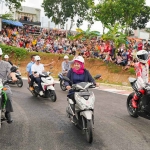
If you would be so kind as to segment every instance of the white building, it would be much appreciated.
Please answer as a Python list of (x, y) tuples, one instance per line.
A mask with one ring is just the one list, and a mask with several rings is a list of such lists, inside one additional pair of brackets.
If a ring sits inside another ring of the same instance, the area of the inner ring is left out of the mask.
[(136, 37), (147, 41), (148, 40), (150, 39), (150, 33), (146, 32), (145, 29), (140, 29), (142, 30), (138, 29), (134, 31), (134, 37)]
[(29, 24), (34, 25), (41, 26), (40, 17), (41, 19), (41, 10), (37, 8), (30, 7), (24, 6), (21, 7), (23, 8), (19, 10), (15, 10), (11, 11), (13, 12), (13, 18), (18, 21), (22, 22), (24, 24)]

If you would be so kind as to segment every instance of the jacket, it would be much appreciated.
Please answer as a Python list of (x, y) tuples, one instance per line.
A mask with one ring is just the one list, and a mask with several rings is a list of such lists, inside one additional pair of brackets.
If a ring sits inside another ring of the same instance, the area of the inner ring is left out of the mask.
[[(94, 82), (92, 83), (96, 84), (94, 79), (92, 77), (88, 70), (84, 69), (84, 80), (81, 82)], [(68, 72), (67, 76), (73, 83), (74, 85), (74, 74), (75, 74), (72, 69), (72, 67)], [(71, 83), (65, 82), (66, 87), (67, 86), (70, 85), (71, 87)]]

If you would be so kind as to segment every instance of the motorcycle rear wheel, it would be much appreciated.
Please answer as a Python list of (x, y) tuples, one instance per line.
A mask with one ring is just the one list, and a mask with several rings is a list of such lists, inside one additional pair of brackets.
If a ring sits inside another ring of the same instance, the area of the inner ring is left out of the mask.
[(93, 121), (91, 120), (87, 120), (86, 118), (86, 128), (87, 128), (85, 132), (86, 134), (86, 139), (88, 143), (92, 143), (93, 141)]
[(64, 85), (64, 80), (60, 80), (60, 89), (61, 87), (62, 91), (66, 91), (66, 87)]
[(57, 98), (56, 94), (54, 90), (49, 90), (49, 94), (50, 98), (53, 102), (55, 102)]
[(20, 78), (18, 78), (17, 83), (16, 81), (17, 86), (21, 88), (23, 85), (23, 80)]
[(133, 108), (132, 103), (132, 99), (134, 95), (134, 92), (130, 94), (127, 99), (127, 104), (126, 102), (128, 112), (130, 115), (131, 116), (135, 118), (138, 118), (139, 117), (138, 112), (139, 111), (135, 108)]

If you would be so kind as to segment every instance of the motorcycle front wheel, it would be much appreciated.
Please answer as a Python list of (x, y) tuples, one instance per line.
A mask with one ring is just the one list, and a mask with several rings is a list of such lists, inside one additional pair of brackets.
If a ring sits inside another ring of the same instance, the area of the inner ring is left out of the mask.
[(87, 120), (86, 118), (86, 133), (85, 131), (86, 135), (86, 139), (88, 143), (92, 143), (93, 141), (93, 121), (91, 120)]
[(126, 102), (128, 112), (130, 115), (131, 116), (135, 118), (139, 117), (138, 112), (139, 111), (135, 108), (133, 108), (132, 103), (132, 99), (134, 95), (134, 92), (130, 94), (127, 99), (127, 104)]
[(57, 98), (56, 94), (54, 90), (49, 90), (49, 96), (52, 101), (55, 102)]
[(23, 80), (21, 78), (17, 78), (19, 79), (16, 81), (17, 86), (21, 88), (23, 85)]
[(60, 89), (61, 87), (62, 91), (66, 91), (66, 87), (64, 85), (64, 80), (60, 80)]

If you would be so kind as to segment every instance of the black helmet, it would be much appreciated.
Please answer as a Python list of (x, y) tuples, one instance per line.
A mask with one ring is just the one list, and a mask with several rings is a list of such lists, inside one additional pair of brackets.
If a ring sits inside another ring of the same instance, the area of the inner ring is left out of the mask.
[(17, 67), (13, 66), (12, 66), (10, 70), (12, 72), (16, 72), (17, 71)]

